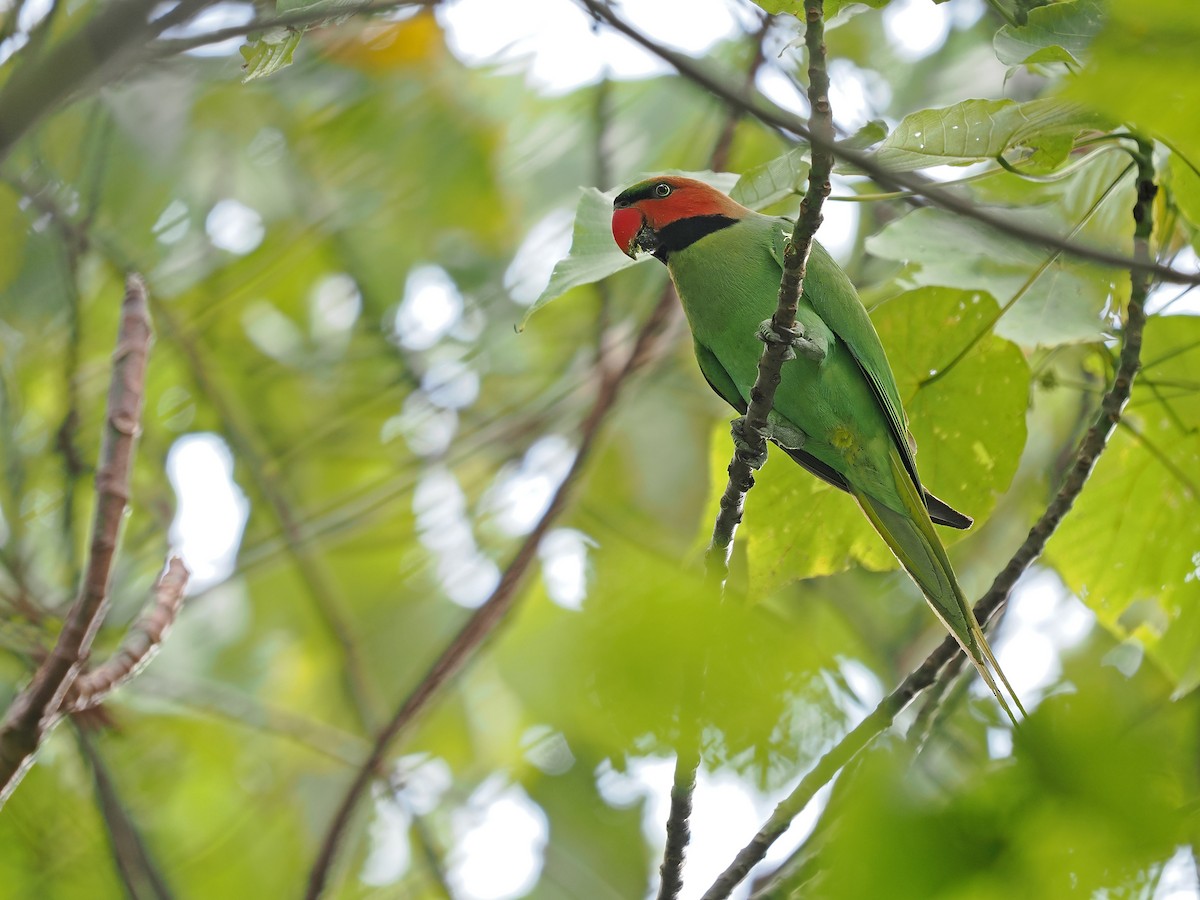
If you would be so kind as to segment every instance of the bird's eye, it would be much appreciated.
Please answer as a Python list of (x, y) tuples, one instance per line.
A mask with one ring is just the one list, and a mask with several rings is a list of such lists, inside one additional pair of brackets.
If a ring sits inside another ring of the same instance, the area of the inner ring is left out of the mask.
[(670, 194), (672, 189), (667, 183), (660, 183), (655, 186), (654, 191), (657, 197), (664, 198)]

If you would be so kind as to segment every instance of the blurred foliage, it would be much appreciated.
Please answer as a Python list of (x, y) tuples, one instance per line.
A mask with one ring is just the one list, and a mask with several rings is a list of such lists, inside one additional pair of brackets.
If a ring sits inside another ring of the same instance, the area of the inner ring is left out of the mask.
[[(651, 171), (697, 171), (750, 204), (792, 216), (808, 170), (807, 149), (745, 117), (735, 117), (724, 172), (709, 171), (730, 111), (677, 75), (535, 90), (522, 60), (470, 65), (456, 57), (444, 7), (352, 19), (341, 4), (279, 3), (273, 14), (313, 13), (312, 27), (254, 29), (210, 56), (137, 33), (66, 98), (43, 81), (39, 121), (0, 159), (0, 695), (5, 707), (56, 635), (85, 563), (95, 466), (123, 273), (146, 274), (157, 332), (128, 515), (97, 660), (118, 646), (171, 546), (202, 556), (204, 537), (236, 554), (203, 573), (161, 654), (94, 719), (58, 727), (0, 818), (0, 899), (154, 896), (152, 869), (178, 898), (299, 896), (328, 822), (370, 740), (496, 583), (571, 461), (607, 361), (620, 360), (665, 285), (657, 263), (630, 264), (608, 235), (610, 192)], [(653, 887), (663, 832), (635, 772), (699, 736), (707, 771), (735, 777), (767, 807), (926, 655), (940, 629), (850, 499), (774, 455), (749, 498), (726, 602), (716, 602), (698, 564), (729, 458), (728, 411), (706, 388), (677, 326), (666, 348), (622, 387), (569, 505), (547, 537), (513, 614), (392, 750), (388, 769), (355, 819), (329, 895), (351, 897), (640, 897)], [(844, 773), (817, 825), (770, 891), (811, 897), (1153, 897), (1169, 864), (1198, 841), (1195, 689), (1200, 679), (1200, 332), (1182, 287), (1160, 287), (1145, 338), (1144, 367), (1122, 426), (1043, 560), (1070, 593), (1009, 626), (1047, 652), (1004, 658), (1033, 714), (1014, 736), (981, 691), (951, 690), (928, 740), (916, 747), (904, 718)], [(1047, 231), (1129, 254), (1133, 187), (1126, 154), (1108, 136), (1131, 128), (1158, 140), (1157, 253), (1186, 270), (1200, 230), (1199, 21), (1191, 0), (944, 3), (955, 22), (943, 44), (917, 61), (905, 55), (878, 10), (828, 1), (834, 79), (864, 96), (864, 110), (842, 135), (892, 165), (949, 180), (975, 202)], [(890, 354), (930, 488), (977, 519), (971, 532), (944, 533), (968, 594), (983, 591), (1049, 500), (1111, 374), (1129, 276), (1002, 235), (849, 174), (833, 188), (858, 214), (844, 257)], [(94, 18), (102, 3), (56, 4), (41, 26), (20, 1), (0, 13), (0, 111), (13, 101), (14, 74)], [(507, 803), (544, 827), (526, 884), (487, 893), (465, 874), (506, 831), (474, 827)], [(807, 79), (796, 17), (783, 15), (766, 35), (762, 66), (778, 82)], [(737, 7), (747, 32), (714, 46), (711, 63), (738, 84), (755, 60), (753, 16)], [(208, 520), (171, 531), (189, 487), (217, 503)], [(183, 464), (185, 447), (206, 446), (217, 476)], [(803, 13), (800, 2), (762, 2), (770, 12)], [(698, 807), (696, 832), (724, 826)], [(1096, 626), (1066, 634), (1087, 609)], [(723, 833), (730, 854), (751, 835)], [(516, 333), (538, 295), (547, 304)]]

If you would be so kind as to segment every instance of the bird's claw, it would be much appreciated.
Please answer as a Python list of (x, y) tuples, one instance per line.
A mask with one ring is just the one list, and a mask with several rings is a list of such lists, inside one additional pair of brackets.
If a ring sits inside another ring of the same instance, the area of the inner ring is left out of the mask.
[(749, 429), (745, 416), (734, 419), (731, 423), (731, 432), (737, 453), (743, 461), (753, 469), (760, 470), (767, 460), (766, 442), (770, 440), (786, 450), (800, 449), (804, 445), (805, 439), (803, 432), (786, 422), (779, 419), (772, 411), (767, 424), (762, 428), (753, 429), (762, 440), (761, 451), (757, 450), (750, 440)]
[(758, 339), (766, 343), (777, 343), (786, 345), (784, 353), (784, 361), (795, 359), (798, 354), (814, 361), (821, 362), (825, 357), (825, 351), (819, 344), (806, 337), (803, 326), (798, 322), (791, 328), (786, 329), (779, 326), (771, 318), (761, 323), (756, 334)]
[(764, 429), (752, 429), (758, 434), (760, 441), (757, 448), (752, 444), (748, 434), (749, 430), (745, 416), (741, 416), (731, 421), (731, 433), (735, 447), (735, 454), (753, 470), (760, 470), (767, 460), (767, 450), (766, 441), (770, 437), (769, 426)]

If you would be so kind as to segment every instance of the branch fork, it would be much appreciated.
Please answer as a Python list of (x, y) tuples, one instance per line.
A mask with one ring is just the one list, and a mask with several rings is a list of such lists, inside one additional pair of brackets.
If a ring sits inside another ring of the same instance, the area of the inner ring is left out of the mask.
[(146, 286), (138, 274), (131, 274), (127, 279), (108, 398), (106, 422), (96, 476), (97, 499), (89, 558), (78, 596), (67, 617), (54, 648), (40, 664), (29, 684), (13, 701), (0, 724), (0, 807), (11, 797), (44, 738), (64, 714), (97, 705), (113, 689), (130, 678), (158, 647), (180, 607), (188, 573), (181, 560), (173, 557), (156, 585), (152, 608), (135, 624), (117, 654), (89, 675), (79, 676), (108, 608), (112, 565), (128, 500), (134, 441), (140, 427), (144, 400), (146, 367), (152, 335)]

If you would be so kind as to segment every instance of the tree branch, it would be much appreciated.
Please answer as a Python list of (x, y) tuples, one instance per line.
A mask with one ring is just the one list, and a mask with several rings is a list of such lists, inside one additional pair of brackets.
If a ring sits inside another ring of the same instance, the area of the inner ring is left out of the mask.
[(134, 677), (159, 650), (182, 605), (189, 574), (186, 567), (178, 557), (171, 557), (154, 585), (151, 602), (130, 629), (117, 652), (101, 666), (78, 677), (68, 693), (62, 712), (73, 713), (93, 708), (100, 703), (114, 690)]
[(153, 44), (158, 57), (168, 57), (190, 50), (259, 32), (266, 32), (278, 29), (304, 29), (333, 21), (339, 21), (353, 16), (392, 11), (402, 8), (413, 7), (433, 8), (440, 0), (370, 0), (370, 2), (346, 3), (339, 5), (314, 5), (224, 28), (193, 37), (176, 39), (160, 39)]
[[(1120, 417), (1140, 366), (1140, 356), (1145, 319), (1144, 304), (1149, 288), (1153, 202), (1157, 191), (1151, 145), (1140, 140), (1135, 158), (1138, 170), (1137, 197), (1134, 207), (1134, 254), (1142, 264), (1131, 270), (1131, 290), (1118, 368), (1092, 425), (1078, 445), (1073, 463), (1054, 499), (973, 610), (978, 620), (984, 624), (1004, 606), (1015, 583), (1040, 553), (1082, 490)], [(723, 900), (740, 883), (825, 783), (889, 726), (914, 697), (933, 684), (940, 670), (962, 650), (950, 636), (858, 725), (828, 752), (775, 809), (771, 817), (703, 896), (702, 900)]]
[(108, 398), (107, 425), (102, 441), (96, 480), (97, 499), (89, 559), (78, 598), (72, 607), (54, 648), (39, 667), (30, 684), (15, 698), (0, 726), (0, 808), (19, 783), (41, 741), (55, 721), (57, 711), (89, 651), (107, 608), (110, 574), (122, 520), (128, 502), (129, 480), (135, 438), (141, 421), (147, 360), (152, 336), (146, 288), (139, 275), (128, 276)]
[(676, 900), (683, 886), (682, 871), (690, 836), (689, 820), (691, 815), (700, 759), (698, 746), (690, 744), (677, 752), (672, 789), (670, 793), (670, 809), (666, 826), (666, 837), (663, 860), (660, 866), (660, 888), (657, 896), (658, 900)]
[(242, 412), (233, 394), (222, 385), (207, 363), (196, 341), (177, 321), (172, 311), (159, 305), (157, 314), (165, 333), (180, 350), (201, 393), (212, 406), (221, 421), (223, 432), (249, 469), (255, 486), (270, 509), (280, 529), (285, 544), (313, 601), (315, 609), (341, 649), (345, 670), (346, 691), (365, 730), (370, 732), (378, 718), (378, 703), (359, 650), (350, 611), (322, 557), (311, 549), (313, 539), (303, 526), (303, 519), (294, 508), (281, 481), (279, 468), (263, 449), (252, 420)]
[(601, 367), (599, 392), (581, 428), (580, 444), (572, 465), (534, 529), (528, 534), (488, 599), (474, 612), (378, 734), (367, 758), (363, 761), (333, 817), (310, 872), (306, 899), (316, 900), (325, 889), (332, 866), (354, 811), (371, 781), (381, 770), (388, 748), (440, 690), (460, 670), (508, 614), (516, 600), (521, 585), (536, 556), (541, 539), (566, 506), (571, 493), (592, 453), (601, 429), (629, 377), (660, 353), (663, 335), (672, 321), (675, 303), (673, 292), (668, 287), (642, 328), (624, 366), (612, 376), (606, 375)]
[[(148, 17), (158, 0), (116, 0), (100, 6), (98, 12), (75, 31), (44, 51), (18, 65), (0, 90), (0, 162), (4, 159), (17, 141), (44, 116), (56, 109), (67, 97), (83, 88), (88, 80), (104, 69), (111, 69), (128, 60), (131, 46), (155, 33)], [(27, 45), (29, 50), (37, 51), (32, 45)]]
[[(665, 841), (660, 873), (658, 900), (676, 900), (683, 886), (682, 872), (690, 837), (689, 821), (701, 758), (699, 739), (700, 732), (698, 728), (694, 742), (681, 735), (681, 742), (687, 741), (686, 746), (678, 747), (675, 760), (670, 809), (665, 827)], [(725, 122), (710, 157), (709, 167), (714, 170), (723, 169), (727, 162), (737, 124), (743, 117), (743, 110), (736, 106), (730, 106)], [(764, 15), (754, 36), (754, 52), (745, 79), (747, 87), (752, 86), (765, 58), (765, 41), (771, 27), (771, 17)], [(687, 700), (683, 705), (684, 709), (701, 707), (700, 698), (691, 696), (694, 692), (702, 695), (706, 660), (701, 666), (699, 687), (694, 678), (685, 677), (684, 693)]]
[(982, 223), (1012, 237), (1046, 248), (1059, 250), (1073, 257), (1128, 271), (1137, 271), (1162, 281), (1186, 284), (1200, 284), (1200, 272), (1185, 272), (1147, 259), (1115, 253), (1102, 248), (1065, 239), (1057, 234), (1030, 226), (998, 214), (969, 197), (963, 197), (919, 175), (889, 170), (878, 163), (872, 153), (853, 149), (826, 137), (814, 134), (804, 120), (772, 103), (756, 91), (737, 89), (709, 72), (692, 58), (658, 44), (622, 20), (600, 0), (578, 0), (584, 7), (615, 29), (674, 67), (681, 75), (729, 104), (736, 105), (765, 124), (805, 139), (816, 149), (832, 152), (835, 157), (853, 166), (884, 187), (911, 192), (933, 205)]
[(115, 783), (104, 760), (86, 730), (76, 722), (76, 730), (78, 743), (91, 768), (98, 807), (105, 824), (116, 870), (124, 886), (126, 895), (133, 900), (171, 900), (173, 894), (166, 879), (131, 814), (122, 801)]
[(745, 419), (745, 433), (749, 447), (735, 451), (728, 470), (729, 478), (722, 496), (706, 561), (709, 572), (724, 579), (735, 532), (742, 519), (746, 492), (754, 485), (752, 460), (766, 452), (766, 431), (783, 363), (794, 353), (789, 340), (795, 333), (797, 308), (803, 289), (806, 267), (814, 236), (821, 223), (823, 201), (829, 195), (833, 156), (828, 148), (832, 145), (833, 128), (824, 40), (823, 0), (804, 0), (807, 23), (805, 40), (809, 56), (809, 100), (813, 110), (812, 131), (823, 139), (823, 144), (814, 143), (808, 189), (801, 205), (793, 236), (786, 246), (777, 308), (770, 322), (776, 339), (767, 341), (761, 356)]

